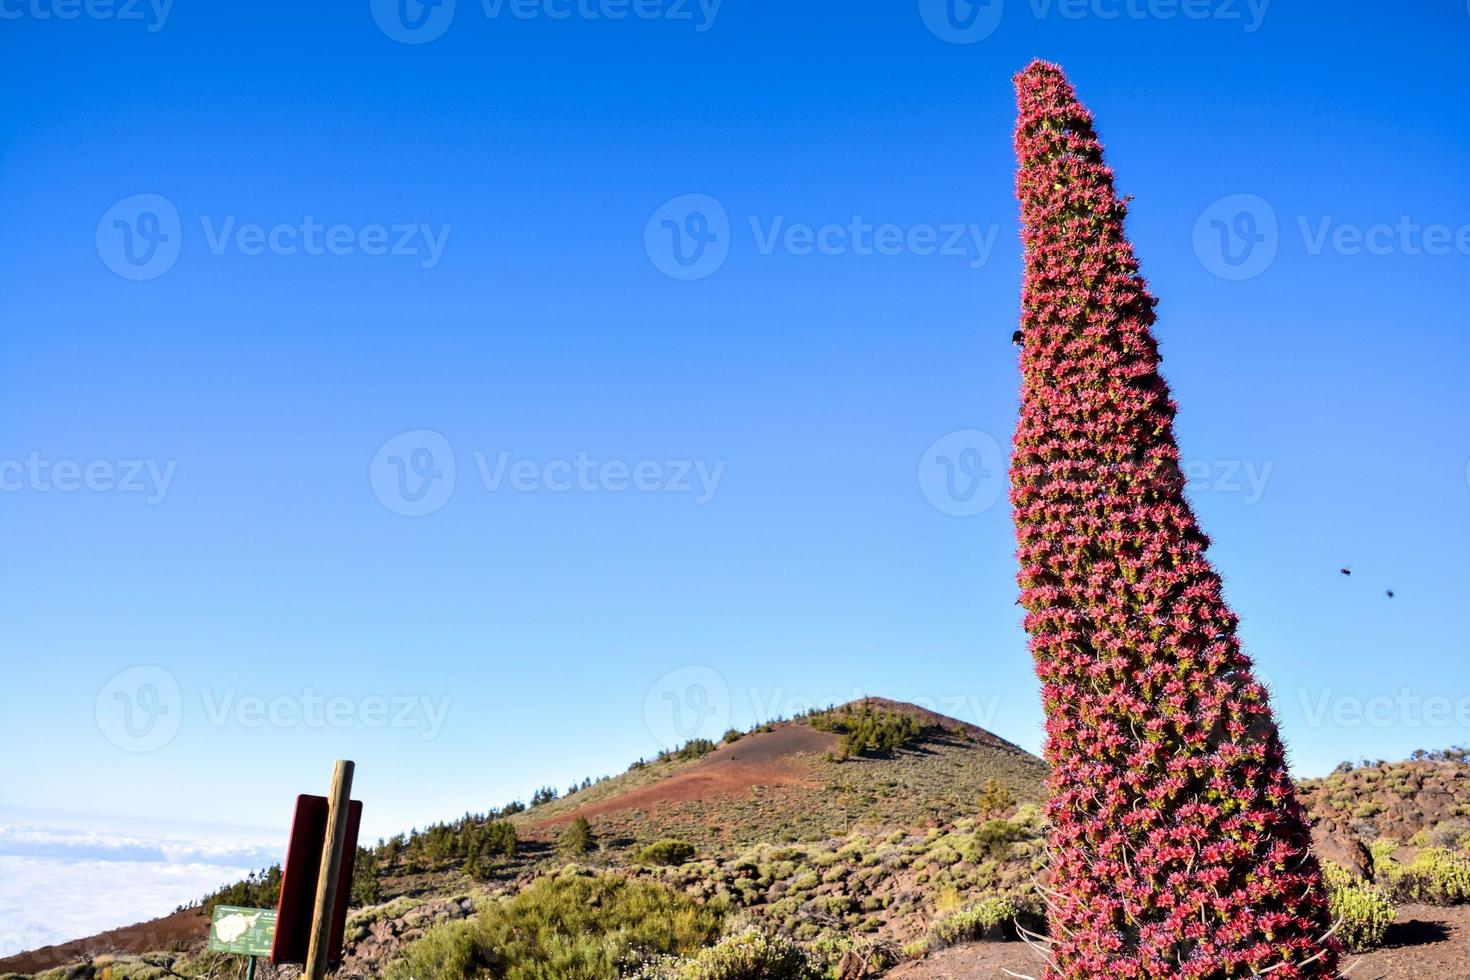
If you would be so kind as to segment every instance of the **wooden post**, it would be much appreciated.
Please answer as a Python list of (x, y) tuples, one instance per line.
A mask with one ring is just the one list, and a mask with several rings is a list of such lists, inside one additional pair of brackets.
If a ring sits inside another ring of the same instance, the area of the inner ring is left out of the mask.
[(353, 761), (337, 760), (329, 800), (326, 837), (322, 852), (320, 873), (314, 907), (308, 955), (303, 980), (325, 980), (328, 972), (329, 949), (338, 895), (341, 860), (346, 829), (354, 766)]

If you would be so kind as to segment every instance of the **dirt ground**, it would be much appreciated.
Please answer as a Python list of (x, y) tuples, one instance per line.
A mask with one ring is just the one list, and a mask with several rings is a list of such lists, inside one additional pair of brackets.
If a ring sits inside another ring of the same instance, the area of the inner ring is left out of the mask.
[[(1362, 956), (1348, 956), (1342, 965), (1349, 980), (1470, 980), (1470, 906), (1447, 908), (1409, 905), (1401, 907), (1384, 947)], [(982, 943), (943, 951), (921, 962), (906, 964), (886, 974), (884, 980), (989, 980), (1006, 977), (1006, 969), (1023, 976), (1040, 977), (1040, 962), (1024, 943)]]

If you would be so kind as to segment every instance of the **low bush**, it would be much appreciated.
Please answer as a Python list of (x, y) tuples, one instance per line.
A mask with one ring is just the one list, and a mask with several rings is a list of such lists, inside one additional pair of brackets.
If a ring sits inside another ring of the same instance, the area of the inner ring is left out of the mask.
[(479, 923), (472, 920), (441, 924), (427, 931), (424, 936), (409, 945), (401, 958), (389, 966), (386, 976), (392, 980), (464, 980), (478, 975), (490, 965), (491, 953), (483, 938)]
[(1441, 847), (1427, 847), (1420, 850), (1409, 865), (1391, 865), (1388, 876), (1394, 895), (1405, 901), (1434, 905), (1453, 905), (1470, 901), (1470, 856)]
[(727, 937), (710, 947), (647, 976), (661, 980), (819, 980), (823, 972), (815, 959), (789, 940), (752, 927)]
[(990, 895), (934, 922), (930, 928), (929, 947), (936, 948), (983, 940), (1014, 940), (1020, 938), (1016, 928), (1018, 924), (1031, 931), (1040, 931), (1039, 910), (1019, 903), (1007, 895)]
[(1350, 952), (1365, 952), (1381, 945), (1389, 927), (1395, 919), (1395, 906), (1381, 887), (1357, 879), (1349, 872), (1335, 865), (1324, 863), (1323, 871), (1328, 893), (1330, 915), (1337, 927), (1336, 935)]
[(1002, 819), (994, 819), (986, 822), (974, 832), (973, 841), (978, 851), (985, 856), (1003, 859), (1009, 854), (1012, 844), (1035, 836), (1026, 826)]
[(579, 816), (571, 821), (564, 829), (558, 842), (558, 849), (561, 854), (568, 857), (579, 857), (589, 853), (596, 848), (595, 839), (587, 818)]
[(510, 899), (487, 904), (475, 919), (436, 926), (409, 947), (386, 971), (387, 980), (460, 980), (480, 976), (503, 980), (545, 980), (574, 977), (583, 980), (612, 980), (633, 973), (654, 956), (688, 956), (716, 941), (722, 930), (725, 908), (717, 904), (702, 905), (666, 886), (627, 880), (619, 876), (570, 873), (540, 879)]
[(679, 866), (694, 858), (695, 848), (687, 842), (674, 839), (662, 839), (646, 846), (638, 852), (636, 860), (643, 864), (663, 866)]

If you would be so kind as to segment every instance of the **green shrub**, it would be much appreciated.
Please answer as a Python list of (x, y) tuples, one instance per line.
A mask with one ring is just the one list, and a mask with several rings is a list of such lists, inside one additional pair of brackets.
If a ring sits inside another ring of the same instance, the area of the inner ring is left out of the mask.
[(490, 953), (482, 937), (479, 923), (471, 920), (441, 924), (427, 931), (424, 936), (407, 946), (402, 957), (389, 966), (386, 976), (400, 980), (462, 980), (480, 975), (481, 971), (490, 966)]
[(1395, 895), (1406, 901), (1435, 905), (1454, 905), (1470, 901), (1470, 857), (1441, 847), (1426, 847), (1419, 851), (1412, 862), (1406, 866), (1395, 866), (1390, 872), (1390, 882)]
[(986, 856), (1004, 859), (1010, 851), (1012, 844), (1035, 836), (1026, 827), (1003, 819), (988, 820), (974, 832), (973, 841), (977, 850)]
[(1357, 880), (1350, 872), (1330, 863), (1323, 863), (1323, 871), (1328, 893), (1330, 916), (1337, 925), (1336, 934), (1350, 952), (1364, 952), (1380, 946), (1395, 917), (1395, 910), (1392, 902), (1383, 890), (1375, 885)]
[(1370, 843), (1369, 848), (1372, 859), (1375, 878), (1384, 873), (1391, 874), (1394, 866), (1394, 857), (1399, 847), (1401, 846), (1399, 842), (1386, 838), (1377, 838)]
[(978, 801), (979, 812), (984, 815), (993, 815), (1005, 811), (1015, 804), (1015, 797), (1008, 788), (997, 780), (992, 778), (986, 781), (981, 790)]
[(1019, 924), (1031, 931), (1040, 931), (1037, 911), (1021, 905), (1007, 895), (990, 895), (934, 922), (930, 929), (930, 947), (935, 948), (975, 941), (1019, 938), (1015, 926)]
[(555, 877), (543, 877), (510, 899), (486, 904), (475, 919), (436, 926), (414, 943), (386, 971), (387, 980), (465, 980), (476, 976), (499, 980), (611, 980), (634, 972), (652, 956), (687, 956), (714, 942), (721, 932), (725, 910), (719, 904), (701, 905), (663, 885), (629, 881), (614, 875), (564, 873)]
[(695, 849), (692, 845), (684, 841), (675, 839), (661, 839), (641, 849), (637, 855), (637, 862), (644, 864), (663, 866), (676, 866), (684, 864), (694, 857)]
[(1462, 849), (1470, 847), (1470, 825), (1460, 821), (1452, 821), (1438, 824), (1433, 830), (1426, 833), (1425, 843), (1431, 846), (1449, 849)]
[(929, 943), (927, 939), (922, 938), (910, 942), (902, 947), (902, 953), (905, 958), (910, 959), (921, 959), (927, 956)]
[(584, 817), (579, 816), (570, 822), (563, 831), (558, 842), (558, 849), (563, 856), (578, 857), (589, 853), (597, 846), (589, 823)]
[(665, 971), (660, 975), (668, 980), (819, 980), (822, 974), (816, 960), (789, 940), (752, 927), (732, 935)]

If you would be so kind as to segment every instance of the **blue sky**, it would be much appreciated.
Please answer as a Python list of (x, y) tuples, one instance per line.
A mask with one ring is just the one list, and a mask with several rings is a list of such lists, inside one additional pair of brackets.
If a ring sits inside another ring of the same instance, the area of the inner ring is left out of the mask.
[[(1039, 751), (1042, 718), (1019, 619), (1003, 468), (1019, 387), (1011, 334), (1019, 291), (1010, 76), (1035, 56), (1062, 62), (1096, 116), (1122, 191), (1135, 196), (1129, 229), (1154, 289), (1192, 493), (1250, 649), (1273, 686), (1297, 771), (1320, 775), (1345, 757), (1392, 757), (1470, 739), (1464, 554), (1470, 550), (1469, 319), (1470, 13), (1462, 3), (1309, 5), (1228, 0), (996, 0), (989, 4), (614, 0), (302, 5), (3, 1), (0, 138), (0, 646), (7, 668), (0, 802), (0, 856), (33, 860), (37, 828), (222, 841), (221, 878), (258, 852), (229, 842), (282, 833), (295, 793), (323, 789), (334, 757), (355, 758), (367, 832), (374, 837), (612, 771), (672, 740), (867, 692), (923, 702)], [(199, 885), (153, 877), (161, 889), (98, 909), (109, 925), (172, 908)], [(51, 866), (38, 876), (59, 906), (87, 892)]]

